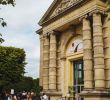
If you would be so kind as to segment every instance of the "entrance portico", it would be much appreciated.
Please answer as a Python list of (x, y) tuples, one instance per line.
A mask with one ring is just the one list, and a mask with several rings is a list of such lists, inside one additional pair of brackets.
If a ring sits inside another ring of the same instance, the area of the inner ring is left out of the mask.
[(41, 49), (40, 70), (40, 84), (43, 88), (43, 92), (47, 92), (48, 97), (49, 95), (51, 100), (55, 100), (59, 98), (67, 96), (68, 93), (75, 99), (76, 94), (79, 95), (85, 99), (83, 100), (109, 100), (108, 91), (110, 81), (109, 76), (109, 63), (110, 55), (109, 57), (110, 46), (109, 35), (110, 31), (110, 27), (107, 25), (110, 25), (110, 21), (106, 19), (108, 19), (109, 12), (107, 12), (107, 6), (104, 0), (63, 0), (57, 1), (59, 0), (54, 0), (54, 2), (40, 21), (39, 23), (42, 27), (43, 28), (37, 31), (40, 36)]

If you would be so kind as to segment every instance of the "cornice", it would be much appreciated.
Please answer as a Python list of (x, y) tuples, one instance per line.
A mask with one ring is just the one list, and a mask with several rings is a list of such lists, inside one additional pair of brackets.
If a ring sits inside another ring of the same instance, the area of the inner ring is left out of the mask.
[(41, 35), (43, 30), (41, 29), (43, 28), (41, 28), (37, 30), (36, 33), (37, 34)]
[[(43, 26), (43, 30), (44, 34), (51, 31), (51, 30), (55, 30), (59, 28), (59, 27), (63, 27), (62, 26), (67, 24), (68, 23), (73, 22), (77, 19), (78, 21), (78, 18), (80, 22), (81, 21), (83, 17), (88, 16), (92, 16), (92, 14), (98, 12), (99, 13), (106, 14), (107, 8), (105, 7), (103, 7), (99, 5), (95, 5), (95, 3), (94, 2), (90, 3), (93, 5), (89, 7), (88, 5), (90, 5), (89, 2), (87, 6), (85, 6), (87, 7), (81, 10), (82, 9), (78, 9), (79, 11), (78, 12), (80, 13), (74, 13), (73, 9), (70, 13), (72, 15), (70, 16), (67, 14), (67, 16), (64, 17), (66, 19), (64, 20), (62, 16), (60, 19), (58, 16), (59, 20), (57, 21), (56, 19), (56, 22), (53, 18), (53, 20), (49, 22), (50, 21), (46, 22), (49, 24), (44, 27)], [(69, 20), (68, 17), (68, 16), (69, 16)], [(65, 15), (61, 15), (63, 16)], [(51, 28), (50, 26), (51, 24)]]

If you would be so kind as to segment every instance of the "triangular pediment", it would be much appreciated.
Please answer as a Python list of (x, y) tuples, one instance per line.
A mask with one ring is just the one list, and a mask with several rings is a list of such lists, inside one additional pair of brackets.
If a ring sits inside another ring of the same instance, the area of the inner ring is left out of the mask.
[[(47, 22), (53, 18), (55, 18), (59, 15), (60, 15), (64, 12), (71, 8), (75, 8), (81, 4), (82, 3), (86, 1), (90, 1), (88, 0), (54, 0), (53, 2), (47, 11), (44, 15), (39, 22), (39, 25), (43, 25), (43, 23)], [(107, 0), (96, 0), (99, 1), (103, 1), (103, 2)]]
[(54, 0), (53, 2), (47, 11), (41, 19), (39, 23), (39, 25), (42, 25), (43, 22), (48, 20), (49, 19), (53, 18), (54, 17), (65, 11), (71, 7), (76, 5), (86, 0)]
[(53, 12), (49, 17), (53, 17), (64, 11), (69, 8), (76, 5), (81, 2), (85, 0), (61, 0), (61, 1), (57, 6)]

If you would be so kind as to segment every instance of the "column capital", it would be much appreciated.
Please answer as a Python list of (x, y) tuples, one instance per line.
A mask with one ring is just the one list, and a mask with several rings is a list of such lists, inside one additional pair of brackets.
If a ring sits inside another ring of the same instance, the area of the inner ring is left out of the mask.
[(99, 9), (95, 10), (89, 13), (89, 16), (93, 16), (91, 15), (96, 14), (107, 15), (107, 12), (103, 10), (97, 10)]
[(83, 18), (83, 31), (91, 30), (90, 24), (90, 20), (86, 18)]
[(93, 17), (100, 15), (101, 17), (101, 13), (93, 13)]
[(56, 35), (56, 32), (55, 31), (51, 31), (46, 33), (42, 36), (45, 38), (48, 38), (52, 35)]
[(48, 32), (49, 33), (45, 33), (43, 36), (43, 38), (49, 38), (50, 37), (50, 33)]
[(80, 21), (84, 20), (82, 19), (87, 19), (88, 18), (88, 14), (85, 15), (79, 18)]
[(42, 40), (44, 36), (42, 35), (40, 35), (40, 40)]
[(85, 18), (89, 18), (90, 17), (94, 15), (92, 14), (100, 14), (104, 16), (107, 16), (108, 15), (107, 10), (106, 8), (101, 10), (99, 9), (97, 9), (87, 13), (87, 14), (82, 15), (79, 19), (79, 21), (81, 21)]
[(62, 32), (55, 30), (53, 30), (48, 33), (51, 35), (57, 35), (61, 33)]
[(55, 35), (55, 31), (53, 30), (49, 32), (51, 36), (52, 35)]
[(99, 31), (100, 30), (96, 29), (96, 26), (100, 26), (102, 29), (102, 25), (101, 14), (95, 13), (93, 15), (93, 30), (95, 33), (99, 33), (97, 32), (98, 30), (100, 34), (101, 32), (102, 34), (102, 30)]

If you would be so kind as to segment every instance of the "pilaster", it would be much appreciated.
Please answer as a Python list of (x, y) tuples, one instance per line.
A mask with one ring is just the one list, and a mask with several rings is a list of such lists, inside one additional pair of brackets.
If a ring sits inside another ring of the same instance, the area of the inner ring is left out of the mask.
[(108, 89), (110, 89), (110, 19), (109, 21), (110, 13), (109, 16), (105, 18), (104, 27), (103, 26), (104, 38), (104, 48), (105, 62), (105, 71), (106, 75), (105, 73), (106, 87)]
[(61, 59), (60, 61), (61, 55), (61, 46), (59, 41), (57, 44), (57, 87), (58, 91), (61, 91), (61, 82), (62, 84), (61, 77), (61, 69), (62, 71), (61, 64)]
[(61, 88), (62, 90), (61, 91), (63, 95), (61, 96), (65, 96), (65, 67), (66, 57), (63, 56), (65, 55), (61, 56), (61, 70), (62, 68), (61, 73), (61, 80), (62, 80), (61, 84)]
[(44, 92), (46, 90), (48, 90), (49, 86), (48, 88), (49, 82), (49, 48), (50, 50), (49, 45), (49, 37), (45, 36), (44, 37), (44, 42), (43, 55), (43, 88)]
[(43, 42), (44, 40), (42, 35), (40, 35), (40, 76), (39, 74), (40, 78), (40, 83), (39, 81), (40, 86), (43, 86), (43, 82), (42, 78), (44, 77), (42, 77), (43, 71)]

